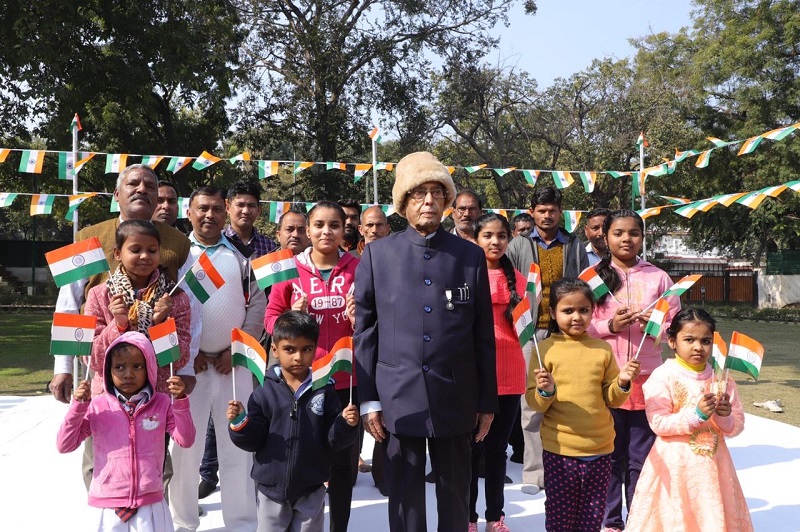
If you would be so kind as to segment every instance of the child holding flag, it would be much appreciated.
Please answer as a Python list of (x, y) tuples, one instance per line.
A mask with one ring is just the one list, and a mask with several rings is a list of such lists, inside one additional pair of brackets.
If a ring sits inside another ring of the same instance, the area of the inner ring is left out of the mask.
[(485, 460), (486, 531), (508, 531), (504, 522), (504, 482), (506, 474), (507, 457), (506, 452), (512, 427), (520, 407), (520, 398), (525, 390), (526, 365), (521, 346), (512, 322), (512, 310), (525, 296), (526, 278), (513, 268), (511, 262), (505, 254), (511, 234), (510, 225), (505, 217), (492, 213), (481, 215), (474, 223), (474, 233), (476, 242), (485, 252), (488, 270), (493, 312), (496, 350), (497, 391), (499, 398), (499, 408), (488, 432), (482, 441), (472, 441), (472, 478), (470, 488), (470, 517), (469, 532), (477, 531), (478, 465), (482, 454)]
[(592, 337), (586, 332), (592, 319), (593, 295), (588, 283), (575, 279), (562, 279), (551, 284), (550, 295), (551, 335), (540, 344), (542, 368), (536, 358), (531, 358), (525, 397), (531, 408), (543, 413), (541, 431), (546, 492), (545, 511), (545, 527), (548, 532), (569, 530), (594, 531), (599, 529), (602, 521), (611, 466), (611, 454), (614, 448), (614, 432), (609, 407), (617, 407), (628, 399), (632, 382), (639, 374), (639, 361), (626, 361), (620, 371), (608, 343)]
[[(638, 257), (644, 237), (644, 222), (637, 213), (627, 210), (618, 210), (610, 213), (604, 221), (603, 230), (607, 244), (607, 249), (601, 261), (594, 267), (602, 283), (595, 288), (595, 294), (607, 292), (597, 298), (588, 333), (611, 344), (618, 368), (634, 358), (641, 345), (637, 359), (641, 362), (641, 375), (632, 385), (629, 399), (619, 406), (611, 409), (616, 434), (611, 462), (611, 478), (608, 485), (608, 495), (603, 526), (608, 530), (621, 530), (626, 527), (622, 516), (623, 494), (627, 507), (631, 507), (638, 478), (645, 460), (655, 439), (655, 435), (647, 422), (642, 386), (652, 371), (662, 364), (661, 349), (652, 337), (646, 337), (645, 328), (653, 312), (653, 305), (673, 283), (667, 273)], [(680, 307), (679, 297), (666, 297), (669, 307), (662, 323), (666, 328)]]
[[(336, 203), (324, 200), (316, 203), (308, 213), (308, 234), (312, 246), (294, 257), (297, 275), (293, 278), (273, 285), (270, 294), (265, 317), (265, 329), (271, 334), (276, 321), (281, 314), (289, 310), (298, 310), (309, 313), (319, 325), (319, 346), (323, 355), (331, 350), (338, 340), (344, 337), (352, 336), (354, 315), (347, 311), (347, 302), (352, 296), (352, 288), (359, 259), (341, 249), (346, 219), (345, 211)], [(353, 486), (356, 482), (360, 444), (350, 448), (340, 450), (334, 453), (328, 492), (330, 509), (331, 531), (347, 530), (350, 514)], [(359, 405), (355, 375), (352, 371), (334, 373), (334, 387), (342, 405), (349, 403), (351, 394), (353, 404)]]
[(167, 392), (166, 382), (172, 371), (178, 371), (185, 367), (189, 360), (191, 336), (190, 305), (188, 296), (179, 289), (169, 296), (174, 285), (165, 269), (160, 268), (160, 234), (151, 221), (129, 220), (121, 223), (116, 231), (114, 257), (120, 264), (106, 282), (92, 288), (89, 292), (83, 314), (97, 316), (90, 368), (96, 373), (91, 386), (94, 395), (102, 393), (103, 384), (100, 372), (104, 366), (107, 347), (126, 331), (137, 331), (150, 338), (149, 328), (164, 322), (171, 316), (175, 321), (180, 356), (172, 362), (172, 369), (168, 363), (158, 368), (155, 391)]
[(352, 447), (357, 437), (358, 411), (352, 403), (343, 410), (332, 386), (312, 387), (311, 364), (318, 352), (319, 327), (314, 317), (305, 312), (289, 311), (275, 319), (272, 335), (272, 351), (279, 364), (267, 371), (263, 385), (256, 388), (250, 397), (246, 412), (241, 401), (230, 401), (227, 413), (230, 438), (236, 446), (246, 451), (255, 453), (254, 464), (251, 475), (258, 485), (258, 531), (296, 530), (322, 532), (324, 527), (325, 482), (329, 477), (333, 450)]
[(647, 418), (657, 437), (644, 465), (638, 484), (638, 492), (626, 525), (632, 530), (653, 531), (693, 530), (739, 532), (753, 530), (748, 508), (725, 439), (740, 434), (745, 426), (743, 408), (733, 380), (726, 378), (720, 383), (709, 360), (714, 342), (715, 320), (702, 309), (687, 308), (677, 314), (667, 332), (669, 345), (676, 355), (654, 371), (644, 387)]
[(164, 495), (162, 475), (165, 455), (164, 437), (167, 433), (182, 447), (191, 446), (196, 436), (184, 384), (178, 375), (169, 378), (165, 386), (175, 399), (173, 405), (168, 395), (156, 391), (156, 356), (151, 342), (139, 332), (126, 332), (110, 344), (104, 356), (104, 365), (100, 371), (104, 392), (92, 397), (88, 379), (78, 386), (64, 422), (58, 432), (57, 446), (60, 453), (74, 451), (89, 436), (93, 436), (95, 466), (89, 490), (89, 505), (95, 508), (93, 523), (84, 523), (85, 528), (96, 530), (144, 530), (173, 531), (173, 523)]

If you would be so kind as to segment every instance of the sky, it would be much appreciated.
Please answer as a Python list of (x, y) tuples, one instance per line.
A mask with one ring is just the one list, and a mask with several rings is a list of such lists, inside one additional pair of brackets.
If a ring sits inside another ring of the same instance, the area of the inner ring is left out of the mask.
[(492, 58), (501, 65), (528, 72), (537, 81), (540, 88), (547, 88), (558, 76), (565, 79), (589, 66), (593, 59), (609, 58), (620, 59), (633, 56), (634, 52), (627, 39), (665, 31), (674, 33), (684, 26), (691, 27), (690, 11), (694, 8), (690, 0), (536, 0), (538, 10), (535, 16), (526, 16), (520, 0), (509, 13), (510, 27), (497, 26), (492, 33), (501, 37), (499, 51)]

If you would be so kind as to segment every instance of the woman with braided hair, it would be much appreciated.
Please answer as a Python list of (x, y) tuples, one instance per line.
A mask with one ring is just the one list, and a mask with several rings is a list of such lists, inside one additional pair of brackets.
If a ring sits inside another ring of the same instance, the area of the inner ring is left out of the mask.
[(510, 260), (505, 254), (511, 233), (510, 225), (505, 218), (492, 212), (478, 218), (474, 223), (476, 242), (485, 252), (489, 276), (493, 314), (496, 349), (497, 390), (499, 402), (499, 407), (485, 440), (472, 443), (472, 476), (470, 492), (470, 531), (477, 531), (478, 463), (483, 452), (485, 460), (486, 531), (503, 532), (509, 530), (504, 523), (504, 484), (506, 473), (506, 451), (512, 426), (517, 417), (521, 396), (526, 390), (526, 364), (519, 341), (514, 329), (512, 311), (525, 295), (526, 279), (514, 269)]
[[(119, 265), (106, 282), (92, 288), (89, 292), (83, 314), (97, 316), (90, 366), (95, 373), (92, 385), (92, 396), (103, 393), (102, 371), (108, 346), (126, 331), (138, 331), (149, 338), (149, 328), (163, 322), (170, 317), (175, 318), (180, 358), (172, 364), (175, 371), (186, 365), (189, 359), (190, 329), (190, 306), (188, 296), (179, 289), (169, 296), (174, 285), (166, 271), (160, 267), (160, 238), (158, 230), (151, 222), (142, 220), (129, 220), (121, 223), (116, 231), (114, 255)], [(166, 381), (170, 376), (170, 366), (158, 367), (156, 391), (168, 393)]]

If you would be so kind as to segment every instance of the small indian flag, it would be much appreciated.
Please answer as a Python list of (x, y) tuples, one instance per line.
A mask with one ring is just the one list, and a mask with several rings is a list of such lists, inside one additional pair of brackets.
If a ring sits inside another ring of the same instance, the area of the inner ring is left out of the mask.
[(293, 173), (296, 174), (302, 173), (301, 172), (306, 169), (309, 168), (315, 164), (314, 162), (300, 161), (294, 163), (294, 168)]
[(446, 166), (446, 170), (447, 169), (449, 174), (452, 175), (455, 171), (456, 167), (454, 166)]
[(764, 348), (759, 342), (741, 333), (734, 331), (730, 343), (725, 367), (748, 374), (757, 380), (760, 372), (764, 354)]
[(341, 162), (326, 162), (326, 169), (329, 170), (335, 169), (340, 170), (345, 170), (346, 168), (346, 164)]
[(597, 178), (597, 172), (585, 171), (578, 172), (581, 179), (585, 190), (587, 194), (593, 192)]
[(718, 148), (727, 146), (736, 142), (737, 141), (725, 141), (715, 137), (707, 136), (709, 137), (705, 137), (714, 144)]
[(30, 173), (41, 173), (45, 154), (45, 150), (23, 150), (19, 168), (19, 172)]
[(59, 170), (58, 177), (62, 180), (72, 180), (75, 176), (90, 159), (94, 157), (95, 153), (89, 152), (82, 152), (78, 154), (80, 158), (77, 163), (74, 163), (73, 152), (59, 152)]
[(574, 181), (572, 176), (570, 172), (566, 171), (553, 171), (552, 173), (554, 181), (555, 186), (559, 189), (564, 189), (570, 186)]
[(186, 284), (194, 295), (201, 303), (205, 303), (215, 292), (225, 284), (224, 280), (213, 265), (207, 254), (204, 251), (185, 276)]
[(735, 202), (748, 207), (752, 209), (755, 209), (768, 197), (760, 190), (749, 193), (734, 201)]
[(523, 297), (518, 305), (512, 310), (512, 315), (515, 331), (518, 337), (521, 346), (525, 346), (535, 333), (530, 304), (528, 297)]
[(178, 219), (188, 219), (188, 214), (190, 199), (189, 197), (178, 197), (178, 211), (177, 215)]
[(693, 284), (703, 276), (700, 274), (695, 274), (693, 275), (687, 275), (674, 284), (663, 293), (661, 297), (674, 296), (680, 296), (693, 286)]
[(299, 277), (298, 270), (294, 259), (294, 255), (291, 250), (287, 249), (267, 254), (251, 261), (253, 271), (259, 287), (265, 290), (270, 286), (279, 282)]
[(237, 163), (235, 162), (249, 161), (251, 160), (251, 156), (250, 152), (245, 151), (235, 156), (230, 158), (229, 161), (232, 164)]
[(395, 168), (393, 163), (381, 162), (376, 162), (375, 166), (376, 170), (382, 170), (391, 171)]
[(659, 215), (661, 211), (665, 206), (656, 207), (648, 208), (641, 210), (637, 210), (636, 213), (640, 215), (643, 220), (653, 216)]
[(290, 202), (285, 202), (269, 201), (269, 221), (274, 223), (278, 223), (281, 216), (290, 210), (292, 205)]
[(709, 165), (710, 155), (712, 150), (707, 150), (700, 153), (695, 163), (695, 167), (700, 168), (705, 168)]
[(762, 141), (763, 137), (759, 135), (759, 136), (752, 137), (745, 140), (737, 154), (739, 156), (752, 153), (758, 146)]
[(685, 205), (691, 203), (692, 201), (688, 199), (684, 198), (677, 197), (665, 196), (660, 196), (660, 197), (668, 201), (669, 203), (677, 205)]
[(530, 294), (536, 295), (537, 308), (540, 303), (542, 298), (542, 283), (541, 279), (540, 268), (538, 264), (532, 261), (528, 272), (526, 290)]
[(51, 194), (35, 194), (31, 196), (30, 215), (51, 214), (53, 205), (56, 196)]
[(355, 164), (354, 175), (354, 182), (357, 182), (368, 172), (372, 165), (364, 163)]
[(800, 127), (800, 123), (795, 123), (795, 124), (785, 127), (771, 130), (761, 135), (763, 138), (773, 140), (781, 140), (793, 132)]
[(718, 203), (728, 207), (737, 200), (747, 194), (747, 192), (740, 192), (738, 193), (734, 193), (715, 196), (712, 199)]
[(258, 168), (258, 179), (265, 179), (272, 176), (277, 174), (279, 169), (279, 161), (259, 160), (257, 164)]
[(163, 159), (163, 156), (153, 155), (146, 155), (142, 157), (141, 164), (148, 166), (152, 169), (155, 169)]
[(112, 196), (111, 198), (110, 207), (110, 211), (111, 213), (120, 212), (120, 208), (119, 203), (116, 197)]
[(581, 211), (563, 210), (564, 223), (564, 227), (567, 232), (572, 233), (577, 227), (579, 223), (581, 216)]
[(70, 131), (72, 131), (75, 127), (79, 131), (83, 130), (77, 113), (74, 116), (70, 125)]
[(640, 132), (640, 134), (637, 139), (636, 144), (637, 148), (642, 146), (646, 148), (649, 147), (649, 143), (642, 132)]
[(370, 131), (369, 136), (372, 140), (372, 141), (376, 143), (380, 143), (382, 140), (382, 136), (380, 131), (378, 127), (372, 127), (374, 128)]
[(186, 166), (193, 159), (190, 157), (171, 157), (166, 170), (173, 173), (176, 173)]
[(606, 173), (615, 179), (618, 179), (622, 177), (629, 176), (631, 172), (611, 171), (607, 171), (603, 172)]
[(119, 173), (127, 167), (127, 160), (128, 154), (107, 154), (106, 158), (106, 162), (105, 173)]
[(726, 367), (727, 347), (719, 332), (715, 331), (714, 336), (712, 350), (712, 354), (710, 358), (710, 362), (716, 374), (719, 373)]
[(262, 385), (267, 368), (267, 355), (265, 350), (256, 339), (241, 329), (235, 328), (231, 332), (231, 343), (232, 365), (244, 367), (251, 371)]
[(204, 150), (201, 155), (197, 157), (192, 167), (197, 170), (203, 170), (216, 163), (222, 159), (215, 156)]
[(526, 181), (527, 186), (534, 187), (538, 178), (540, 174), (540, 170), (531, 170), (525, 169), (521, 171)]
[(597, 300), (606, 294), (611, 292), (604, 282), (595, 269), (596, 268), (590, 266), (579, 274), (578, 278), (586, 282), (592, 290), (595, 300)]
[(0, 207), (7, 207), (11, 206), (11, 205), (18, 195), (18, 193), (0, 193)]
[(481, 165), (463, 167), (468, 174), (471, 174), (487, 166), (487, 164), (480, 164)]
[(503, 176), (508, 173), (513, 171), (516, 170), (516, 167), (509, 167), (505, 168), (493, 168), (494, 172), (496, 172), (499, 176)]
[(645, 335), (649, 334), (651, 336), (656, 339), (656, 345), (659, 343), (667, 313), (669, 310), (669, 304), (667, 300), (663, 298), (660, 298), (653, 309), (647, 324), (644, 330)]
[(79, 205), (83, 203), (86, 200), (97, 195), (97, 193), (85, 193), (87, 194), (73, 195), (69, 196), (69, 205), (68, 210), (65, 215), (65, 219), (69, 220), (74, 222), (74, 215), (77, 210)]
[(54, 250), (44, 254), (57, 286), (60, 287), (90, 276), (110, 270), (110, 268), (98, 237), (89, 238)]
[(156, 354), (158, 366), (162, 367), (179, 360), (180, 354), (179, 341), (174, 318), (169, 318), (163, 322), (148, 329), (148, 333)]
[(677, 163), (681, 162), (687, 158), (693, 156), (697, 155), (701, 152), (697, 150), (692, 150), (680, 151), (676, 149), (674, 161)]
[(643, 172), (632, 172), (631, 175), (632, 179), (633, 195), (637, 197), (643, 196), (645, 192), (645, 183), (647, 176), (647, 174)]
[(323, 387), (328, 384), (332, 376), (338, 372), (345, 372), (352, 373), (353, 367), (353, 341), (352, 337), (343, 337), (336, 342), (327, 355), (312, 362), (312, 389), (315, 390)]
[(9, 149), (4, 148), (0, 148), (0, 163), (4, 163), (11, 150)]
[(93, 315), (88, 315), (65, 313), (54, 313), (51, 334), (50, 354), (54, 356), (60, 355), (73, 356), (87, 356), (91, 354), (91, 349), (96, 327), (97, 317)]

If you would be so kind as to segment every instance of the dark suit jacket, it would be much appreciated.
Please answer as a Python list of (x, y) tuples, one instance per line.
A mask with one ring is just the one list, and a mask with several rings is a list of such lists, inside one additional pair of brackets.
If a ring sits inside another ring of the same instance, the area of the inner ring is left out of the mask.
[[(492, 308), (485, 255), (482, 249), (470, 242), (449, 234), (440, 227), (431, 239), (426, 239), (411, 228), (375, 241), (365, 248), (356, 272), (355, 293), (356, 304), (355, 355), (357, 365), (360, 401), (380, 401), (389, 432), (400, 435), (424, 437), (446, 437), (466, 433), (476, 426), (476, 414), (497, 412), (497, 392)], [(447, 309), (446, 288), (452, 290), (453, 311)], [(466, 283), (469, 293), (459, 291)]]

